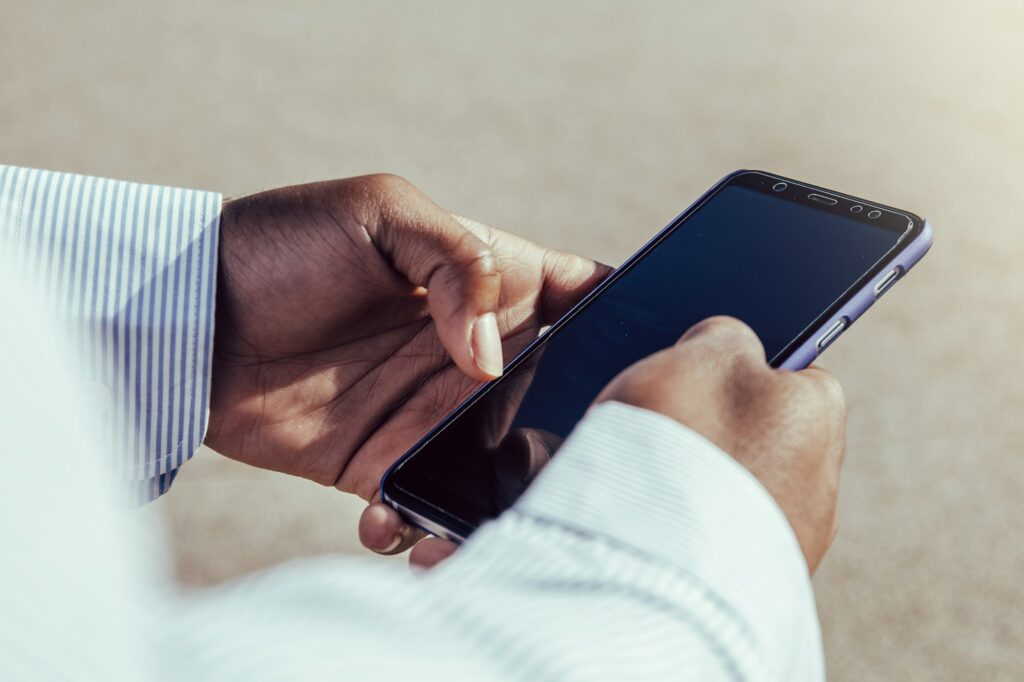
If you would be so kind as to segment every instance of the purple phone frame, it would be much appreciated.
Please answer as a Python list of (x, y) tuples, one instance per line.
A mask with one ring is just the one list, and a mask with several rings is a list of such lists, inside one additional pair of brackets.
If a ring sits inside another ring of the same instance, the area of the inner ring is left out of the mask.
[[(801, 334), (803, 341), (795, 348), (788, 348), (783, 351), (784, 359), (777, 365), (780, 369), (799, 370), (808, 366), (882, 295), (895, 285), (928, 251), (934, 239), (929, 220), (916, 218), (921, 221), (922, 229), (906, 244), (899, 242), (892, 255), (873, 266), (875, 274), (864, 282), (853, 294), (844, 293), (845, 302), (819, 324)], [(405, 461), (416, 454), (438, 432), (489, 388), (490, 382), (482, 386), (448, 414), (419, 441), (393, 463), (382, 477), (380, 487), (382, 500), (396, 509), (412, 522), (430, 533), (460, 542), (464, 537), (438, 519), (436, 514), (426, 516), (406, 507), (388, 493), (386, 483), (391, 474)], [(679, 220), (698, 207), (733, 178), (744, 173), (755, 172), (814, 191), (860, 200), (838, 192), (800, 182), (771, 173), (743, 169), (729, 173), (712, 186), (618, 267), (615, 272), (582, 299), (551, 326), (552, 330), (559, 327), (604, 290), (617, 273), (629, 267), (670, 231), (676, 227)], [(546, 338), (546, 333), (541, 335), (518, 354), (505, 368), (513, 367)], [(895, 267), (900, 269), (898, 275), (880, 292), (879, 285), (886, 280)], [(903, 211), (871, 202), (860, 202), (864, 205), (893, 211), (911, 217)], [(841, 320), (845, 320), (843, 327), (823, 344), (823, 338)]]
[[(812, 332), (810, 336), (779, 365), (780, 369), (797, 370), (807, 368), (827, 347), (818, 350), (818, 343), (825, 333), (841, 320), (845, 320), (845, 325), (837, 336), (829, 341), (829, 345), (844, 332), (885, 293), (909, 272), (912, 267), (923, 258), (933, 243), (933, 232), (929, 221), (924, 219), (922, 232), (884, 264), (881, 273), (856, 292), (838, 311)], [(878, 287), (894, 268), (900, 268), (900, 272), (896, 279), (880, 293), (876, 293)]]

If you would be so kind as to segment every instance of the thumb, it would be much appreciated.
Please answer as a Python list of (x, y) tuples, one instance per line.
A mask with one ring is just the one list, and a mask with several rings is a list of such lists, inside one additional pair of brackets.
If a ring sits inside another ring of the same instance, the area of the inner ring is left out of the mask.
[(501, 288), (501, 278), (494, 255), (488, 245), (407, 182), (395, 179), (397, 186), (382, 194), (379, 217), (372, 237), (378, 248), (396, 270), (415, 286), (426, 288), (429, 311), (435, 323), (440, 340), (459, 368), (469, 376), (481, 380), (491, 379), (501, 375), (503, 370), (501, 339), (496, 316)]
[(538, 320), (542, 326), (553, 324), (614, 271), (612, 267), (580, 256), (544, 247), (475, 220), (453, 213), (454, 218), (477, 237), (494, 246), (497, 253), (514, 253), (519, 261), (529, 263), (535, 260), (541, 276), (539, 298), (537, 302)]

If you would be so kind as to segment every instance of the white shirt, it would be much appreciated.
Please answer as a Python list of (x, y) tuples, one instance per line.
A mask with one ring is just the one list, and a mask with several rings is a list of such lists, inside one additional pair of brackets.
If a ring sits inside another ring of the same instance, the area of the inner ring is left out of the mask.
[(295, 562), (212, 590), (179, 594), (168, 580), (159, 531), (118, 510), (116, 478), (127, 479), (147, 498), (163, 492), (204, 438), (209, 387), (219, 195), (0, 166), (0, 370), (0, 679), (348, 680), (389, 678), (408, 680), (824, 680), (820, 635), (806, 566), (792, 530), (769, 494), (742, 466), (699, 435), (662, 415), (611, 402), (593, 409), (514, 508), (473, 535), (454, 557), (430, 572), (414, 575), (391, 564), (340, 557)]

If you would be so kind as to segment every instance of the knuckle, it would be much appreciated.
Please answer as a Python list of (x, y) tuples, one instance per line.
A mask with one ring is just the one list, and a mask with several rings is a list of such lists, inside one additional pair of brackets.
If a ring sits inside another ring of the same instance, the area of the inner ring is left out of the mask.
[(696, 333), (723, 334), (725, 335), (738, 333), (742, 334), (742, 330), (746, 325), (732, 317), (719, 315), (707, 318), (696, 324), (693, 329)]
[(456, 243), (456, 249), (460, 254), (460, 264), (463, 270), (475, 275), (487, 276), (493, 274), (497, 271), (496, 259), (492, 248), (468, 231), (460, 233)]
[(671, 380), (670, 373), (665, 371), (671, 368), (663, 367), (659, 359), (659, 353), (638, 362), (626, 369), (613, 379), (599, 396), (597, 401), (612, 400), (641, 407), (649, 407), (658, 402), (658, 397), (665, 383)]
[(779, 424), (790, 426), (804, 422), (819, 423), (821, 417), (820, 402), (817, 389), (805, 378), (795, 374), (786, 372), (774, 372), (772, 382), (773, 390), (766, 402), (767, 408), (779, 417)]
[(821, 404), (822, 390), (818, 382), (814, 377), (799, 373), (779, 373), (787, 387), (787, 395), (790, 400), (802, 403), (808, 405), (817, 405)]
[(815, 368), (804, 372), (783, 374), (792, 391), (791, 399), (827, 422), (841, 424), (845, 422), (846, 414), (845, 394), (841, 384), (834, 376), (819, 369)]
[(846, 410), (846, 401), (845, 392), (841, 383), (834, 375), (824, 371), (817, 372), (817, 386), (828, 404), (839, 413), (845, 414)]
[(359, 497), (368, 502), (372, 501), (379, 490), (379, 485), (376, 480), (364, 477), (360, 477), (351, 485), (351, 491)]
[(409, 181), (402, 177), (391, 173), (378, 173), (364, 177), (364, 182), (367, 188), (374, 194), (384, 199), (402, 195), (414, 189), (413, 185)]
[(496, 279), (499, 274), (494, 255), (490, 248), (479, 242), (473, 243), (466, 237), (462, 237), (454, 252), (440, 259), (428, 279), (427, 287), (438, 284), (478, 287), (491, 280)]
[(733, 317), (720, 315), (708, 318), (700, 322), (688, 331), (683, 339), (704, 336), (713, 339), (723, 346), (728, 345), (740, 349), (744, 352), (756, 355), (760, 358), (764, 358), (764, 350), (760, 340), (752, 329), (745, 323)]
[(488, 247), (484, 246), (472, 253), (467, 262), (465, 268), (474, 278), (488, 278), (497, 274), (497, 268), (493, 252)]

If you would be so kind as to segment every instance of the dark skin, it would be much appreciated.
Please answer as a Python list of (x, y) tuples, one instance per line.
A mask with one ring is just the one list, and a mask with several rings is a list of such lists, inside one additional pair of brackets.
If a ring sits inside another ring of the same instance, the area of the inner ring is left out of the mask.
[[(845, 443), (846, 406), (842, 390), (835, 378), (815, 366), (798, 372), (771, 369), (757, 335), (744, 324), (732, 318), (716, 317), (695, 325), (674, 345), (640, 361), (623, 371), (600, 393), (595, 402), (615, 401), (663, 414), (702, 435), (745, 467), (775, 500), (792, 527), (811, 573), (817, 569), (837, 533), (836, 502)], [(431, 567), (452, 554), (457, 547), (444, 539), (432, 538), (421, 541), (409, 556), (413, 565)], [(673, 541), (668, 528), (666, 542)]]
[[(502, 358), (511, 358), (534, 339), (541, 327), (555, 321), (610, 271), (605, 265), (551, 250), (447, 212), (399, 177), (379, 175), (272, 190), (225, 203), (222, 219), (210, 420), (206, 444), (225, 455), (256, 466), (297, 475), (377, 502), (380, 479), (390, 464), (483, 381), (501, 374)], [(360, 522), (360, 537), (369, 548), (390, 553), (404, 550), (420, 538), (390, 508), (374, 503)]]
[(841, 466), (845, 448), (846, 403), (841, 385), (832, 375), (815, 366), (796, 372), (770, 368), (762, 344), (752, 329), (734, 318), (713, 317), (694, 326), (673, 346), (642, 360), (621, 373), (601, 393), (595, 402), (618, 401), (666, 415), (705, 437), (747, 469), (772, 496), (788, 520), (801, 547), (810, 573), (816, 570), (835, 537), (838, 528), (836, 506)]
[[(500, 375), (503, 357), (512, 357), (606, 276), (608, 267), (549, 249), (449, 213), (395, 176), (369, 176), (269, 191), (226, 203), (223, 210), (210, 422), (206, 443), (218, 451), (247, 463), (300, 476), (359, 495), (371, 502), (359, 524), (360, 537), (367, 547), (387, 554), (402, 551), (421, 539), (392, 509), (376, 502), (381, 478), (390, 464), (484, 380)], [(775, 498), (793, 528), (812, 573), (835, 535), (835, 502), (844, 441), (845, 408), (838, 382), (815, 367), (798, 373), (771, 370), (755, 333), (735, 320), (716, 318), (695, 326), (674, 346), (637, 363), (618, 376), (597, 399), (619, 401), (664, 414), (705, 436), (746, 467)], [(430, 538), (415, 546), (409, 560), (420, 566), (432, 566), (456, 550), (450, 542)]]

